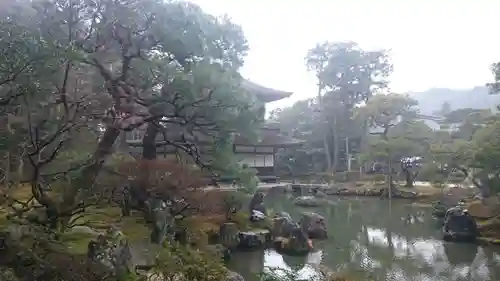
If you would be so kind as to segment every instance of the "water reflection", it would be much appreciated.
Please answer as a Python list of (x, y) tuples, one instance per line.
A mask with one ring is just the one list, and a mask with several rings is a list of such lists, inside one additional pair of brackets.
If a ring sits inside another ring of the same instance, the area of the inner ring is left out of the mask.
[[(320, 250), (312, 253), (304, 257), (288, 256), (281, 255), (274, 250), (264, 250), (266, 251), (243, 252), (235, 253), (233, 257), (234, 263), (230, 265), (232, 269), (237, 271), (245, 277), (245, 280), (259, 280), (258, 274), (264, 271), (268, 271), (273, 268), (278, 268), (296, 272), (299, 278), (306, 280), (313, 280), (318, 276), (317, 269), (323, 259), (323, 251)], [(254, 261), (263, 261), (259, 264)], [(279, 274), (281, 272), (275, 272)]]
[[(315, 248), (322, 250), (303, 258), (283, 256), (271, 250), (263, 252), (238, 253), (232, 266), (248, 280), (259, 280), (254, 276), (268, 266), (296, 270), (301, 277), (306, 278), (311, 276), (320, 263), (332, 269), (349, 274), (356, 278), (380, 281), (390, 280), (399, 281), (450, 280), (489, 281), (500, 280), (500, 252), (498, 248), (484, 247), (468, 244), (457, 244), (440, 241), (439, 231), (428, 209), (412, 206), (404, 202), (381, 200), (359, 200), (346, 199), (339, 200), (337, 204), (325, 206), (314, 210), (326, 218), (331, 239), (327, 241), (316, 242)], [(296, 219), (303, 209), (295, 207), (285, 196), (273, 196), (266, 199), (269, 206), (278, 211), (287, 211)]]

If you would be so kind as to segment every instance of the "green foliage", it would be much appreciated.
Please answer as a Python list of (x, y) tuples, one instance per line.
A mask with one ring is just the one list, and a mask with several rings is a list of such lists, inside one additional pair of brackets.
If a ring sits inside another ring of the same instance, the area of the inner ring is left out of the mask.
[(223, 200), (225, 205), (226, 212), (226, 216), (228, 219), (231, 214), (232, 213), (236, 213), (240, 212), (247, 201), (246, 196), (243, 192), (236, 191), (238, 192), (227, 192), (224, 196)]
[(250, 215), (248, 212), (244, 211), (240, 211), (236, 213), (231, 215), (229, 221), (230, 221), (236, 224), (240, 230), (246, 230), (250, 229), (250, 221), (249, 219)]
[(257, 172), (256, 170), (243, 164), (239, 163), (239, 159), (234, 155), (233, 148), (233, 142), (229, 135), (216, 141), (213, 146), (212, 153), (212, 158), (213, 158), (211, 166), (212, 170), (217, 172), (226, 177), (237, 179), (236, 182), (239, 190), (245, 193), (253, 193), (257, 188), (258, 183)]
[(425, 156), (429, 148), (429, 144), (430, 140), (433, 136), (432, 130), (423, 122), (415, 120), (417, 113), (417, 102), (406, 95), (396, 94), (381, 94), (373, 97), (363, 106), (357, 109), (357, 118), (364, 120), (370, 125), (373, 136), (367, 139), (367, 145), (360, 158), (363, 161), (379, 162), (386, 163), (386, 172), (390, 175), (389, 179), (392, 179), (392, 172), (388, 172), (395, 168), (400, 170), (405, 174), (406, 186), (413, 186), (413, 182), (419, 171), (419, 168), (415, 166), (408, 167), (400, 164), (401, 159), (406, 157)]
[[(33, 179), (32, 184), (38, 192), (35, 199), (44, 206), (66, 213), (82, 198), (76, 198), (82, 190), (91, 187), (103, 163), (112, 164), (125, 159), (105, 159), (112, 153), (118, 134), (116, 129), (129, 129), (154, 120), (174, 134), (164, 134), (168, 143), (194, 157), (199, 156), (195, 147), (189, 145), (192, 139), (211, 133), (215, 145), (213, 161), (202, 159), (221, 170), (237, 168), (235, 172), (248, 188), (256, 185), (252, 172), (233, 165), (230, 154), (225, 153), (232, 144), (230, 131), (250, 136), (264, 116), (262, 103), (242, 87), (243, 79), (238, 72), (248, 49), (246, 40), (240, 27), (234, 24), (226, 17), (215, 17), (206, 13), (197, 5), (183, 1), (134, 0), (130, 1), (44, 1), (12, 1), (2, 11), (0, 21), (0, 55), (0, 103), (3, 116), (9, 116), (7, 128), (0, 135), (1, 156), (9, 152), (12, 160), (9, 168), (22, 170), (20, 180)], [(55, 186), (53, 180), (72, 179), (66, 187), (65, 198), (48, 198), (45, 193)], [(103, 137), (103, 130), (110, 133)]]
[(445, 119), (441, 122), (441, 126), (450, 130), (452, 130), (451, 137), (455, 139), (471, 140), (477, 130), (478, 131), (485, 124), (493, 121), (498, 118), (490, 109), (481, 109), (463, 108), (452, 111), (445, 115)]
[(497, 121), (482, 128), (477, 131), (473, 138), (474, 152), (471, 167), (479, 170), (478, 173), (478, 177), (480, 177), (481, 184), (486, 186), (494, 192), (500, 192), (500, 177), (499, 173), (500, 169), (500, 122)]
[(220, 281), (225, 280), (228, 274), (228, 270), (224, 266), (221, 259), (217, 259), (211, 254), (207, 252), (193, 249), (188, 246), (183, 246), (176, 244), (166, 244), (164, 249), (159, 253), (154, 270), (160, 280), (198, 281)]
[(387, 160), (388, 157), (396, 158), (402, 155), (409, 156), (413, 156), (411, 150), (420, 150), (416, 147), (419, 139), (414, 139), (416, 133), (425, 134), (418, 137), (425, 138), (430, 130), (424, 123), (412, 121), (416, 113), (416, 101), (405, 95), (397, 94), (391, 94), (385, 95), (381, 94), (375, 96), (371, 99), (363, 106), (357, 109), (356, 113), (356, 117), (362, 120), (366, 120), (370, 126), (373, 136), (368, 139), (368, 143), (371, 148), (363, 153), (366, 155), (362, 159), (381, 160)]
[[(385, 50), (368, 51), (361, 49), (357, 43), (353, 42), (341, 42), (337, 43), (327, 42), (323, 42), (310, 49), (306, 57), (306, 65), (309, 70), (315, 71), (320, 83), (325, 86), (327, 91), (336, 91), (337, 88), (346, 88), (340, 90), (352, 90), (350, 91), (339, 91), (340, 100), (347, 102), (349, 104), (354, 105), (361, 101), (368, 99), (374, 91), (384, 88), (387, 84), (387, 77), (392, 71), (392, 66)], [(358, 83), (351, 83), (350, 79), (358, 79)], [(347, 74), (349, 79), (344, 79)], [(376, 89), (369, 89), (374, 86)]]

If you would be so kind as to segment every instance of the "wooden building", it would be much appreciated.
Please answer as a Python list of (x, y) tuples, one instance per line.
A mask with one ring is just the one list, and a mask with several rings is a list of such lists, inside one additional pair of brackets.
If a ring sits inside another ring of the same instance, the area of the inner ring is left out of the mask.
[[(275, 124), (265, 123), (260, 128), (257, 141), (251, 141), (235, 134), (233, 145), (233, 150), (239, 162), (257, 170), (259, 178), (263, 181), (276, 181), (277, 179), (275, 172), (275, 155), (278, 149), (301, 145), (303, 141), (291, 138), (283, 135)], [(271, 89), (257, 84), (245, 79), (243, 86), (246, 90), (254, 94), (264, 107), (266, 103), (283, 99), (292, 95), (293, 93)], [(139, 129), (128, 133), (126, 138), (128, 145), (132, 147), (131, 151), (133, 155), (140, 155), (140, 149), (139, 145), (141, 144), (144, 131), (143, 129)], [(212, 147), (210, 138), (200, 134), (196, 139), (196, 145), (202, 155), (209, 155)], [(176, 151), (175, 147), (167, 145), (163, 145), (157, 147), (157, 153), (163, 157), (173, 157)], [(169, 136), (169, 139), (174, 138), (176, 136)], [(159, 137), (158, 142), (163, 140)]]

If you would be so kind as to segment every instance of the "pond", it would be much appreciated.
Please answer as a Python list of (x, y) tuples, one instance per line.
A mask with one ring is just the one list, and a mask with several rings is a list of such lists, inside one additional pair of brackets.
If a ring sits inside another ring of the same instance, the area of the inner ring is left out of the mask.
[(321, 207), (304, 209), (294, 205), (289, 195), (271, 195), (266, 196), (266, 206), (274, 212), (281, 211), (289, 212), (296, 221), (302, 211), (313, 211), (324, 216), (328, 223), (329, 239), (325, 241), (315, 241), (316, 252), (310, 254), (306, 257), (293, 257), (280, 255), (273, 250), (234, 253), (230, 267), (241, 274), (248, 281), (259, 280), (257, 274), (263, 271), (265, 267), (274, 267), (294, 269), (303, 279), (314, 274), (315, 265), (322, 264), (335, 271), (345, 274), (358, 280), (390, 281), (439, 281), (452, 280), (489, 281), (500, 280), (500, 248), (492, 246), (482, 246), (446, 242), (442, 241), (439, 228), (429, 208), (415, 206), (405, 201), (372, 199), (345, 199), (337, 198), (335, 203)]

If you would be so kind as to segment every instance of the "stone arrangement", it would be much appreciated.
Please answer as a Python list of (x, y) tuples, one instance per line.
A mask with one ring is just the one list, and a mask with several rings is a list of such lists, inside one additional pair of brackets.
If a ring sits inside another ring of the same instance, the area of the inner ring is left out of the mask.
[[(303, 212), (298, 222), (294, 221), (288, 213), (284, 212), (275, 213), (273, 217), (269, 217), (265, 215), (266, 211), (264, 204), (264, 195), (258, 192), (253, 197), (249, 205), (250, 216), (249, 219), (251, 224), (261, 222), (259, 227), (246, 230), (239, 230), (236, 224), (230, 222), (223, 224), (220, 228), (219, 239), (219, 243), (226, 248), (231, 249), (261, 249), (265, 247), (274, 247), (277, 251), (292, 255), (304, 255), (313, 250), (312, 239), (325, 239), (328, 237), (325, 218), (317, 213), (309, 212)], [(263, 220), (266, 227), (262, 227)]]
[(132, 262), (132, 257), (129, 245), (127, 240), (121, 231), (111, 226), (106, 233), (98, 236), (96, 240), (90, 241), (88, 245), (87, 256), (91, 261), (101, 264), (114, 276), (119, 280), (134, 271), (135, 267)]

